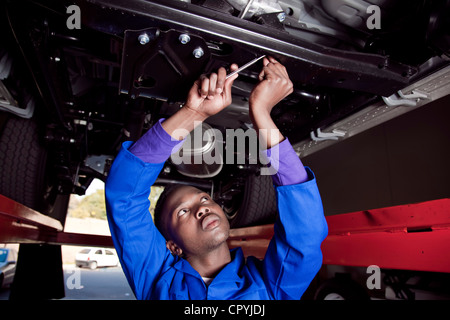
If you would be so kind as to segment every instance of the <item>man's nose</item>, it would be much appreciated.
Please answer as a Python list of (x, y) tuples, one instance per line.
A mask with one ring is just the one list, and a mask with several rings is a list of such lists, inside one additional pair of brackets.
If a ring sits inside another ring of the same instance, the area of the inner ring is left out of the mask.
[(197, 209), (197, 213), (196, 215), (197, 219), (199, 219), (205, 214), (210, 212), (210, 209), (206, 206), (200, 206), (198, 210)]

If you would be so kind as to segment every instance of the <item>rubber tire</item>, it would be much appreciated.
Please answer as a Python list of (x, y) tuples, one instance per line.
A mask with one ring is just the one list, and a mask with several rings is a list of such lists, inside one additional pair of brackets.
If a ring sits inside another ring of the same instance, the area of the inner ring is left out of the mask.
[(7, 121), (0, 137), (0, 165), (2, 169), (0, 172), (0, 194), (10, 198), (31, 208), (40, 211), (42, 207), (44, 188), (44, 178), (47, 155), (46, 149), (40, 144), (37, 125), (35, 121), (20, 118), (11, 116)]
[(230, 227), (235, 228), (244, 227), (265, 224), (274, 222), (277, 212), (277, 204), (275, 191), (271, 177), (272, 176), (264, 175), (257, 176), (252, 174), (246, 181), (241, 205), (237, 211), (233, 219), (230, 220)]
[[(58, 195), (52, 200), (46, 196), (48, 181), (50, 176), (47, 150), (40, 140), (40, 132), (37, 122), (33, 119), (24, 119), (10, 115), (4, 123), (0, 137), (0, 168), (0, 193), (39, 212), (57, 219), (64, 225), (70, 195)], [(64, 280), (62, 269), (61, 245), (42, 245), (21, 243), (20, 247), (18, 261), (10, 295), (10, 299), (15, 300), (28, 299), (32, 296), (37, 296), (36, 290), (39, 290), (39, 297), (43, 299), (58, 299), (64, 297)], [(45, 257), (46, 267), (42, 271), (29, 261), (37, 262), (36, 256)], [(35, 273), (39, 273), (39, 277), (35, 277)]]
[(96, 261), (93, 261), (89, 263), (89, 268), (90, 270), (94, 270), (97, 269), (98, 265)]

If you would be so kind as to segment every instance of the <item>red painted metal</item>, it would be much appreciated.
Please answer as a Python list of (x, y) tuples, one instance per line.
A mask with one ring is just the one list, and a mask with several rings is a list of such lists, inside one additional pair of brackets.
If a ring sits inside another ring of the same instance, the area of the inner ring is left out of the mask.
[(345, 235), (330, 235), (322, 245), (322, 249), (324, 258), (323, 263), (335, 265), (358, 266), (366, 267), (370, 265), (376, 265), (381, 268), (386, 269), (395, 269), (440, 272), (450, 273), (450, 256), (448, 246), (450, 239), (450, 229), (442, 229), (429, 232), (423, 232), (411, 233), (399, 231), (400, 232), (376, 232), (360, 233)]
[(266, 225), (250, 227), (234, 229), (230, 230), (230, 235), (228, 239), (228, 245), (230, 249), (238, 247), (241, 247), (245, 256), (254, 256), (259, 259), (263, 259), (271, 238), (272, 238), (274, 232), (273, 229), (273, 224), (269, 225)]
[[(360, 266), (376, 265), (381, 268), (441, 272), (450, 273), (450, 252), (447, 247), (450, 242), (450, 198), (425, 202), (330, 216), (326, 217), (329, 229), (329, 235), (322, 244), (323, 263), (333, 265)], [(0, 195), (0, 243), (45, 243), (113, 247), (111, 237), (105, 236), (62, 232), (62, 225), (56, 220), (32, 210), (12, 200)], [(231, 230), (228, 242), (230, 248), (242, 247), (246, 256), (252, 255), (262, 259), (273, 234), (273, 225), (265, 225)]]
[(324, 258), (323, 263), (336, 265), (359, 266), (377, 265), (381, 268), (441, 272), (450, 273), (450, 252), (448, 248), (450, 241), (450, 199), (441, 199), (427, 202), (364, 211), (327, 217), (329, 229), (329, 235), (322, 245), (322, 249)]
[(44, 243), (53, 244), (76, 245), (96, 246), (105, 247), (113, 247), (112, 238), (108, 236), (85, 234), (63, 232), (62, 224), (57, 220), (33, 210), (4, 196), (0, 195), (0, 243)]
[(335, 215), (326, 217), (329, 228), (329, 234), (339, 234), (365, 232), (379, 232), (383, 231), (390, 232), (400, 231), (407, 229), (411, 231), (428, 229), (433, 227), (438, 228), (446, 228), (450, 227), (450, 199), (440, 199), (431, 201), (370, 210), (344, 214)]
[[(404, 205), (331, 216), (326, 217), (329, 229), (329, 235), (322, 244), (323, 263), (331, 265), (362, 266), (376, 265), (381, 268), (441, 272), (450, 273), (450, 252), (447, 245), (450, 241), (450, 199), (441, 199), (421, 203)], [(242, 247), (245, 255), (253, 255), (259, 258), (263, 258), (269, 242), (273, 234), (273, 225), (261, 226), (232, 230), (229, 241), (230, 247)]]
[(61, 223), (57, 220), (42, 214), (25, 206), (6, 197), (0, 194), (0, 215), (4, 217), (16, 220), (18, 222), (25, 223), (29, 225), (34, 225), (38, 226), (42, 228), (47, 228), (62, 231), (63, 227)]

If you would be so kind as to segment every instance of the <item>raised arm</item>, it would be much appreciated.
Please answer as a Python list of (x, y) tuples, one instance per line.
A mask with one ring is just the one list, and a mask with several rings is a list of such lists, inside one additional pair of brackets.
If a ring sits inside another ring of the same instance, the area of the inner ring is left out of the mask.
[(260, 143), (268, 147), (267, 153), (272, 165), (276, 165), (277, 173), (272, 177), (276, 188), (279, 214), (274, 227), (274, 236), (270, 244), (263, 262), (263, 274), (269, 292), (274, 299), (299, 299), (321, 266), (322, 258), (320, 246), (327, 233), (327, 227), (323, 212), (321, 200), (313, 173), (308, 169), (306, 170), (287, 139), (281, 134), (270, 116), (273, 107), (292, 92), (293, 87), (285, 67), (270, 57), (264, 60), (264, 67), (259, 76), (260, 81), (254, 89), (250, 97), (250, 113), (254, 128), (258, 131)]
[[(195, 123), (199, 123), (209, 116), (218, 112), (231, 103), (231, 84), (237, 76), (225, 80), (226, 72), (222, 67), (218, 73), (207, 76), (202, 76), (193, 86), (190, 91), (185, 105), (176, 113), (168, 119), (155, 125), (140, 139), (135, 143), (125, 142), (115, 160), (110, 172), (105, 189), (107, 211), (112, 237), (126, 276), (135, 294), (138, 299), (149, 299), (158, 276), (164, 268), (170, 264), (173, 258), (166, 248), (165, 240), (155, 226), (148, 211), (150, 204), (148, 199), (150, 188), (155, 181), (172, 150), (194, 127)], [(233, 65), (232, 70), (238, 67)]]
[(252, 121), (254, 129), (258, 132), (260, 143), (268, 148), (270, 148), (280, 143), (284, 138), (270, 116), (271, 111), (276, 104), (293, 92), (293, 85), (284, 66), (271, 57), (262, 59), (264, 66), (259, 76), (260, 83), (253, 89), (249, 99), (249, 103), (250, 117)]

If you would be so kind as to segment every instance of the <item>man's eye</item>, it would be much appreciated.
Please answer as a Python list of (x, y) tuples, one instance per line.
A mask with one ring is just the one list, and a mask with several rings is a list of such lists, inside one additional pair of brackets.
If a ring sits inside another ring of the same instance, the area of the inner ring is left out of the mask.
[(207, 202), (209, 199), (209, 198), (205, 196), (201, 198), (201, 203)]
[(176, 214), (179, 216), (181, 216), (188, 212), (188, 209), (182, 209)]

